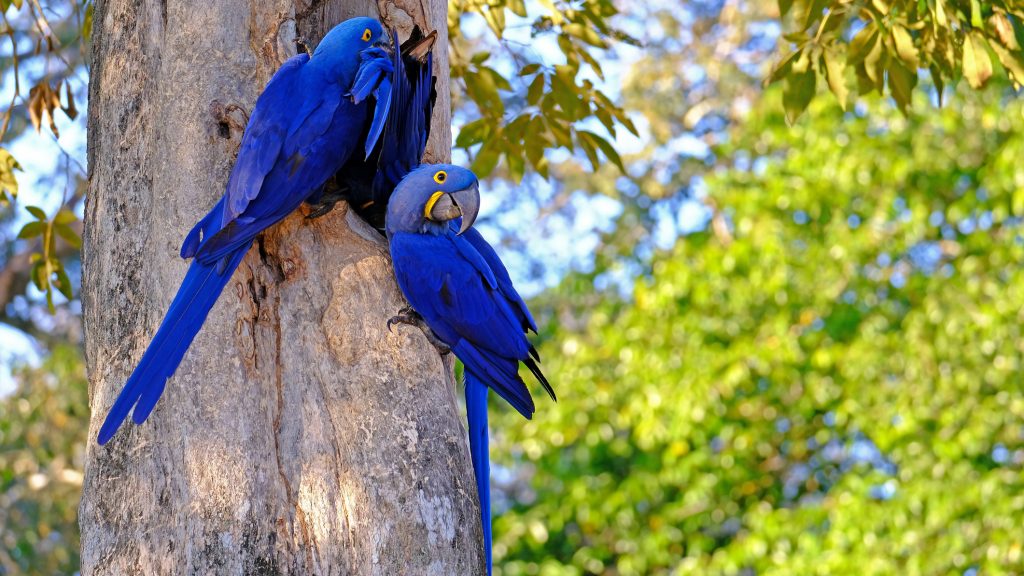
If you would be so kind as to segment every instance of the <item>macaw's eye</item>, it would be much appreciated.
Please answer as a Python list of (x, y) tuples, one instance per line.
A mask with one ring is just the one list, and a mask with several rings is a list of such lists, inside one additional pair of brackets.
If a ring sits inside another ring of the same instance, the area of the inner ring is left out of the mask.
[(364, 31), (362, 35), (362, 39), (364, 42), (368, 42), (371, 38), (372, 37), (372, 33), (370, 29), (368, 28), (367, 27)]
[(439, 170), (441, 171), (436, 172), (433, 177), (435, 182), (439, 184), (443, 184), (447, 178), (447, 173), (443, 170)]

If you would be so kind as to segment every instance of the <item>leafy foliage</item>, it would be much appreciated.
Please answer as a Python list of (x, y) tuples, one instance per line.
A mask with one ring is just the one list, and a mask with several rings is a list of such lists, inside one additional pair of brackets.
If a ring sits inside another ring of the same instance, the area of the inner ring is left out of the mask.
[[(480, 177), (490, 175), (504, 155), (507, 176), (516, 182), (521, 180), (528, 165), (546, 178), (550, 172), (545, 151), (557, 148), (583, 152), (596, 170), (603, 156), (624, 171), (622, 160), (608, 138), (584, 127), (594, 118), (613, 139), (619, 126), (635, 134), (637, 130), (630, 118), (585, 75), (585, 70), (603, 79), (603, 70), (596, 53), (608, 49), (613, 41), (637, 44), (636, 40), (612, 26), (611, 21), (618, 11), (610, 0), (588, 0), (569, 2), (541, 1), (541, 14), (530, 14), (524, 0), (454, 0), (449, 13), (449, 31), (453, 44), (451, 78), (463, 86), (466, 96), (476, 105), (477, 117), (462, 126), (455, 144), (458, 148), (474, 149), (472, 168)], [(515, 85), (487, 62), (494, 60), (490, 51), (479, 48), (467, 59), (459, 25), (463, 14), (476, 14), (484, 19), (498, 47), (509, 54)], [(537, 52), (506, 37), (507, 13), (530, 24), (530, 39), (555, 38), (564, 64), (553, 64)]]
[(904, 113), (910, 105), (920, 70), (929, 72), (941, 102), (944, 84), (964, 78), (973, 89), (982, 88), (993, 75), (998, 63), (1017, 86), (1024, 84), (1024, 21), (1024, 6), (1014, 0), (986, 2), (978, 0), (873, 0), (869, 1), (831, 0), (780, 0), (778, 5), (787, 30), (782, 39), (787, 49), (766, 81), (785, 83), (783, 103), (790, 123), (800, 116), (814, 96), (818, 79), (823, 80), (844, 109), (850, 101), (849, 70), (856, 79), (857, 93), (862, 95), (874, 91), (881, 94), (887, 91)]
[(527, 423), (509, 412), (496, 419), (494, 452), (523, 476), (506, 485), (509, 509), (498, 514), (496, 560), (504, 574), (874, 574), (1017, 573), (1021, 560), (1022, 487), (1024, 402), (1019, 401), (1024, 283), (1019, 266), (1024, 198), (1014, 165), (1024, 152), (1024, 104), (990, 93), (984, 98), (963, 93), (954, 107), (906, 120), (892, 108), (877, 103), (863, 115), (844, 114), (834, 103), (816, 102), (808, 120), (790, 129), (774, 90), (716, 152), (722, 158), (750, 158), (707, 178), (708, 194), (723, 208), (731, 234), (726, 242), (707, 228), (653, 257), (650, 275), (638, 278), (628, 299), (604, 292), (594, 299), (589, 277), (571, 277), (544, 302), (579, 302), (547, 327), (541, 356), (560, 397)]
[(18, 386), (14, 393), (0, 402), (0, 574), (74, 574), (78, 568), (78, 540), (77, 507), (81, 487), (88, 414), (87, 384), (82, 360), (76, 347), (64, 345), (54, 348), (43, 366), (37, 369), (24, 369), (18, 377)]
[[(0, 65), (10, 71), (11, 95), (0, 122), (0, 140), (18, 138), (30, 125), (38, 134), (45, 124), (54, 139), (58, 139), (57, 110), (70, 121), (77, 119), (76, 93), (86, 90), (85, 81), (78, 78), (85, 56), (85, 39), (91, 31), (92, 0), (61, 0), (47, 3), (16, 0), (0, 2), (0, 35), (6, 38), (8, 46)], [(71, 300), (74, 288), (64, 266), (69, 254), (77, 254), (80, 243), (77, 231), (81, 227), (74, 212), (84, 196), (81, 166), (76, 166), (73, 174), (69, 164), (67, 178), (70, 189), (51, 219), (41, 206), (33, 204), (19, 206), (17, 199), (19, 186), (15, 174), (20, 165), (7, 149), (0, 148), (0, 216), (10, 217), (22, 208), (34, 218), (21, 228), (16, 237), (26, 249), (7, 257), (3, 265), (27, 262), (30, 267), (28, 274), (14, 274), (28, 277), (18, 288), (33, 285), (44, 293), (51, 314), (55, 309), (55, 291)], [(0, 318), (5, 317), (4, 308), (12, 296), (13, 286), (0, 287), (6, 299), (0, 302)], [(57, 237), (64, 238), (61, 250), (57, 250)], [(24, 84), (30, 87), (27, 96), (22, 92)]]

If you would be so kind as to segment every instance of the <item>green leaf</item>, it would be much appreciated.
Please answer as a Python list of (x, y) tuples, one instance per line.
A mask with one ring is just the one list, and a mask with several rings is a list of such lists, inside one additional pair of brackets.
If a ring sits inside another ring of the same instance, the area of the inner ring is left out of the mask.
[(20, 165), (12, 155), (6, 149), (0, 148), (0, 188), (8, 192), (13, 199), (18, 196), (18, 183), (13, 172), (22, 170)]
[(964, 76), (972, 88), (979, 89), (984, 86), (993, 73), (992, 63), (986, 48), (987, 43), (979, 31), (973, 30), (965, 37), (963, 46), (962, 67)]
[(525, 170), (525, 164), (523, 156), (521, 154), (506, 150), (505, 156), (509, 174), (509, 178), (516, 184), (519, 184), (522, 180)]
[(63, 238), (68, 245), (76, 249), (81, 249), (82, 241), (79, 235), (70, 227), (65, 225), (57, 224), (54, 229), (60, 237)]
[(575, 81), (575, 70), (569, 66), (556, 66), (556, 73), (552, 77), (551, 95), (569, 118), (576, 119), (579, 108), (578, 90)]
[(772, 70), (763, 83), (765, 87), (784, 78), (790, 74), (794, 60), (802, 53), (799, 49), (786, 54), (773, 66)]
[(938, 105), (940, 108), (943, 104), (944, 83), (942, 73), (937, 67), (933, 65), (929, 69), (932, 81), (935, 86), (937, 96)]
[(536, 63), (531, 63), (524, 66), (520, 69), (519, 74), (521, 76), (525, 76), (536, 73), (540, 68), (541, 64), (534, 62)]
[(73, 288), (70, 280), (63, 266), (61, 265), (55, 270), (56, 278), (52, 284), (57, 287), (61, 294), (69, 301), (73, 299)]
[(944, 0), (933, 0), (935, 7), (935, 20), (937, 25), (941, 28), (948, 28), (949, 23), (944, 9), (943, 4)]
[(507, 0), (506, 4), (510, 11), (511, 11), (518, 16), (525, 18), (528, 14), (524, 0)]
[(857, 33), (851, 41), (847, 53), (847, 64), (852, 66), (863, 62), (875, 47), (878, 41), (878, 28), (873, 20)]
[(490, 133), (491, 120), (486, 118), (482, 118), (464, 125), (460, 130), (455, 143), (455, 147), (467, 148), (484, 141)]
[(47, 227), (47, 222), (33, 221), (25, 224), (18, 233), (17, 238), (22, 239), (30, 239), (42, 235), (45, 231)]
[(793, 124), (803, 113), (813, 98), (816, 86), (816, 74), (812, 69), (803, 73), (791, 75), (787, 78), (783, 93), (783, 105), (785, 110), (787, 122)]
[(553, 119), (545, 117), (547, 127), (555, 139), (555, 143), (569, 150), (573, 150), (573, 144), (569, 127), (562, 121), (558, 119)]
[(45, 212), (40, 208), (36, 206), (26, 206), (26, 210), (30, 212), (36, 219), (43, 222), (47, 222), (48, 218)]
[(471, 169), (479, 178), (485, 178), (493, 172), (500, 158), (501, 151), (497, 143), (497, 139), (491, 139), (484, 142), (473, 161), (471, 165)]
[(1024, 52), (1010, 50), (1001, 45), (997, 42), (993, 42), (988, 44), (996, 54), (1004, 68), (1005, 68), (1016, 83), (1020, 84), (1024, 84)]
[(537, 105), (544, 91), (545, 85), (545, 74), (538, 74), (532, 81), (527, 90), (527, 103), (530, 105)]
[(581, 130), (577, 132), (578, 137), (591, 141), (593, 145), (600, 149), (609, 160), (618, 167), (621, 172), (625, 174), (626, 170), (619, 154), (607, 140), (598, 135), (588, 131)]
[(498, 39), (502, 39), (505, 26), (505, 12), (503, 7), (493, 6), (489, 6), (480, 12), (488, 25)]
[(893, 40), (897, 54), (904, 63), (906, 67), (912, 70), (916, 70), (919, 66), (919, 56), (912, 37), (908, 30), (899, 24), (895, 24), (891, 31)]
[(41, 260), (33, 265), (30, 273), (33, 284), (38, 290), (43, 291), (47, 289), (48, 281), (45, 262)]
[(504, 106), (494, 80), (494, 76), (482, 71), (467, 71), (463, 77), (468, 95), (485, 115), (498, 118), (504, 114)]
[(912, 101), (912, 93), (917, 81), (917, 76), (915, 71), (909, 70), (896, 60), (891, 60), (888, 70), (888, 79), (889, 89), (900, 111), (905, 115), (907, 114)]
[(836, 97), (845, 112), (849, 96), (849, 91), (846, 84), (845, 73), (845, 65), (834, 49), (825, 49), (822, 55), (828, 84), (830, 89)]
[(76, 221), (77, 219), (76, 215), (68, 209), (61, 209), (54, 218), (54, 223), (59, 224), (69, 224)]
[(598, 170), (600, 166), (595, 143), (588, 138), (580, 137), (578, 140), (579, 147), (583, 150), (589, 161), (593, 170)]
[(500, 90), (511, 91), (512, 89), (510, 82), (502, 75), (492, 68), (488, 67), (481, 67), (481, 72), (490, 76), (495, 86)]
[(607, 43), (593, 29), (581, 24), (573, 23), (563, 27), (563, 32), (571, 36), (575, 37), (592, 46), (603, 49), (608, 47)]
[(489, 51), (481, 51), (474, 54), (470, 60), (471, 63), (475, 65), (479, 65), (488, 59), (491, 55)]
[(979, 0), (971, 0), (971, 23), (972, 27), (979, 29), (983, 27), (982, 13), (982, 9)]

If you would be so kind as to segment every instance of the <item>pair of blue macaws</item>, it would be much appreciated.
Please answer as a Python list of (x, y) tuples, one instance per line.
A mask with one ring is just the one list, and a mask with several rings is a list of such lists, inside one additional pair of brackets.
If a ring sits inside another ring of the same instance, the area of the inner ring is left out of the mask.
[(107, 415), (97, 438), (101, 445), (110, 440), (130, 412), (136, 425), (146, 420), (217, 299), (257, 236), (307, 202), (318, 206), (313, 213), (324, 213), (337, 199), (346, 199), (372, 224), (387, 231), (396, 279), (414, 311), (392, 319), (424, 326), (431, 340), (454, 353), (464, 364), (471, 453), (480, 500), (488, 574), (491, 570), (491, 545), (487, 413), (487, 389), (493, 389), (528, 419), (535, 410), (531, 395), (517, 371), (522, 361), (554, 399), (553, 391), (537, 365), (539, 357), (525, 336), (538, 328), (495, 251), (472, 226), (479, 208), (478, 180), (471, 171), (451, 165), (419, 165), (427, 140), (434, 95), (430, 53), (435, 35), (424, 37), (417, 32), (400, 47), (391, 46), (379, 21), (371, 18), (352, 18), (332, 28), (312, 54), (300, 54), (288, 60), (271, 79), (253, 109), (224, 196), (185, 238), (180, 256), (194, 259), (159, 329)]

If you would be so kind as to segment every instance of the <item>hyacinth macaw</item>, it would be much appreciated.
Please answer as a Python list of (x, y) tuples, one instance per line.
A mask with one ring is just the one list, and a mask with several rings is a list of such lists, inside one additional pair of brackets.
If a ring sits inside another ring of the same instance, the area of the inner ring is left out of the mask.
[[(397, 283), (412, 307), (429, 329), (428, 336), (453, 352), (463, 362), (471, 454), (480, 502), (488, 573), (492, 569), (487, 414), (487, 389), (493, 389), (526, 418), (531, 418), (535, 410), (533, 399), (518, 371), (520, 361), (526, 365), (554, 400), (554, 392), (538, 366), (539, 355), (526, 338), (527, 330), (537, 330), (532, 316), (511, 283), (508, 273), (495, 252), (472, 227), (479, 208), (478, 180), (471, 171), (451, 165), (422, 165), (407, 175), (393, 192), (387, 209), (386, 228)], [(391, 320), (416, 324), (418, 319), (401, 315)]]
[[(384, 127), (390, 100), (392, 60), (384, 49), (388, 44), (380, 23), (374, 19), (360, 16), (338, 24), (323, 39), (313, 54), (299, 54), (283, 64), (260, 95), (249, 119), (225, 194), (209, 213), (197, 223), (184, 240), (180, 255), (193, 261), (159, 329), (110, 410), (97, 438), (101, 445), (110, 440), (130, 411), (135, 424), (146, 420), (225, 285), (259, 233), (284, 218), (320, 189), (354, 155), (371, 154)], [(375, 95), (373, 107), (369, 95)]]
[[(386, 207), (390, 195), (401, 179), (420, 164), (430, 132), (430, 123), (436, 95), (435, 85), (436, 79), (432, 74), (432, 49), (437, 37), (436, 31), (424, 36), (419, 27), (415, 27), (410, 37), (392, 52), (391, 65), (393, 69), (390, 104), (383, 132), (372, 152), (365, 158), (353, 156), (328, 186), (310, 217), (315, 217), (329, 210), (337, 200), (345, 199), (361, 217), (383, 233)], [(397, 39), (397, 32), (392, 31), (392, 37)]]

